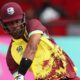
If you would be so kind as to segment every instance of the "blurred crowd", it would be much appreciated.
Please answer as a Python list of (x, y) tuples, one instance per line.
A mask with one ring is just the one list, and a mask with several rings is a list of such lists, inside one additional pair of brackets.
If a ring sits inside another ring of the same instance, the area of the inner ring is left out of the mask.
[[(72, 35), (70, 36), (76, 35), (80, 35), (80, 0), (0, 0), (1, 1), (0, 4), (0, 9), (2, 5), (8, 2), (13, 1), (19, 3), (23, 9), (26, 14), (26, 19), (36, 18), (40, 20), (45, 26), (46, 27), (48, 28), (50, 34), (56, 36), (68, 36)], [(5, 34), (6, 34), (2, 29), (0, 26), (0, 35)]]

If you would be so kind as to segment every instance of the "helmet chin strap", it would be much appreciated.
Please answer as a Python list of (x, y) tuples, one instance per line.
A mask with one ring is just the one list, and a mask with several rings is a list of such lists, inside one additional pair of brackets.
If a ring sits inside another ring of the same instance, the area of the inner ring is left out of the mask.
[(23, 23), (25, 24), (26, 23), (25, 12), (23, 15)]
[(26, 27), (25, 23), (26, 24), (25, 12), (23, 15), (23, 22), (25, 29), (25, 33), (28, 34)]

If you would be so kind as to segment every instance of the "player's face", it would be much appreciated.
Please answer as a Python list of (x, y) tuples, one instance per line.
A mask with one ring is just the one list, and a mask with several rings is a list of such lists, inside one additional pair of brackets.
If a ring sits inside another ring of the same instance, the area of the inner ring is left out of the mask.
[(18, 20), (11, 22), (7, 23), (8, 28), (10, 32), (9, 33), (15, 38), (19, 38), (23, 36), (25, 29), (25, 27), (23, 23), (22, 24), (22, 20)]

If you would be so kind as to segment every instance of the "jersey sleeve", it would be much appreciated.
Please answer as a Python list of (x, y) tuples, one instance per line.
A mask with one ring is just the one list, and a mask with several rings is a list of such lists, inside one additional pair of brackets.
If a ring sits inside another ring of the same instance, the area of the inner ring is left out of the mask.
[(29, 38), (32, 34), (38, 34), (36, 33), (41, 34), (42, 34), (48, 30), (42, 25), (40, 21), (36, 19), (33, 19), (29, 21), (28, 24), (29, 26), (27, 28), (29, 35), (28, 33)]

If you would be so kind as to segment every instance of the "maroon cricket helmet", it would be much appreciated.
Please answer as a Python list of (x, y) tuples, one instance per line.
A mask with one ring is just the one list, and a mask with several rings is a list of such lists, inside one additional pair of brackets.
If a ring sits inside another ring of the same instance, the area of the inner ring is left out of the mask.
[(24, 12), (23, 11), (20, 5), (14, 2), (10, 2), (5, 4), (2, 6), (0, 13), (1, 11), (1, 16), (0, 16), (3, 22), (5, 23), (17, 20), (24, 18), (23, 17)]

